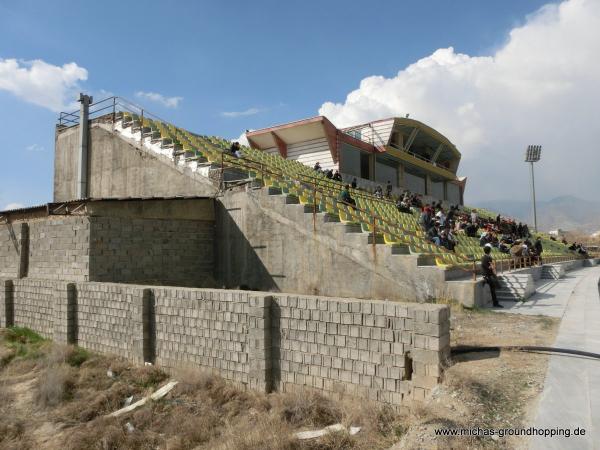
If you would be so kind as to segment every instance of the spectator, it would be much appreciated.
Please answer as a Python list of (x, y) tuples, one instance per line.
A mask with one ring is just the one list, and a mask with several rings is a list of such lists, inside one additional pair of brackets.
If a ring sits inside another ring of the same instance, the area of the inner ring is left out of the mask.
[(351, 184), (352, 188), (352, 189), (356, 189), (357, 187), (357, 179), (355, 178), (354, 177)]
[(449, 250), (450, 251), (454, 252), (454, 249), (456, 245), (456, 242), (453, 234), (451, 230), (442, 230), (440, 234), (441, 244), (443, 246)]
[(483, 275), (484, 281), (489, 285), (493, 303), (493, 307), (504, 308), (498, 301), (496, 295), (496, 289), (499, 283), (497, 278), (494, 261), (491, 255), (491, 246), (485, 246), (484, 249), (484, 254), (481, 260), (481, 267)]
[(441, 239), (438, 232), (437, 226), (435, 224), (431, 226), (427, 232), (427, 236), (429, 240), (435, 244), (436, 246), (440, 246), (441, 244)]
[(399, 212), (411, 214), (411, 210), (408, 204), (405, 200), (398, 200), (396, 204), (396, 206)]
[(423, 230), (423, 231), (428, 232), (432, 225), (432, 219), (429, 208), (424, 208), (423, 212), (421, 214), (419, 219), (419, 223)]
[(339, 196), (339, 200), (354, 207), (356, 206), (356, 202), (351, 196), (349, 191), (350, 187), (347, 183), (341, 192)]
[(443, 209), (441, 209), (437, 212), (436, 217), (439, 223), (440, 228), (445, 228), (446, 224), (446, 216), (444, 213)]
[(386, 196), (387, 198), (391, 198), (392, 194), (393, 188), (391, 181), (388, 181), (386, 187)]
[(242, 156), (241, 150), (239, 142), (235, 141), (237, 142), (233, 142), (230, 148), (230, 153), (237, 158), (241, 158)]
[(316, 163), (313, 168), (316, 172), (321, 172), (322, 170), (320, 163), (321, 162), (316, 162)]
[(342, 182), (342, 177), (338, 170), (336, 170), (333, 176), (333, 180)]
[(471, 212), (471, 223), (473, 224), (477, 224), (478, 222), (478, 215), (476, 210), (474, 208)]
[(333, 179), (333, 171), (330, 169), (326, 171), (326, 177), (329, 179)]
[(380, 198), (380, 199), (383, 198), (383, 190), (381, 186), (379, 185), (378, 185), (374, 192), (375, 197)]
[(543, 248), (540, 235), (536, 239), (534, 246), (535, 253), (537, 257), (540, 264), (542, 264), (542, 258)]

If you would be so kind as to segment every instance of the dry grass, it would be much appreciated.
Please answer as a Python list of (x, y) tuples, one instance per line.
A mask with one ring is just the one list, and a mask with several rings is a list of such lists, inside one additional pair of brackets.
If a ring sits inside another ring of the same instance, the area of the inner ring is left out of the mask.
[(41, 407), (54, 407), (71, 398), (75, 387), (74, 375), (70, 366), (63, 364), (51, 366), (41, 373), (38, 379), (35, 395), (35, 400)]

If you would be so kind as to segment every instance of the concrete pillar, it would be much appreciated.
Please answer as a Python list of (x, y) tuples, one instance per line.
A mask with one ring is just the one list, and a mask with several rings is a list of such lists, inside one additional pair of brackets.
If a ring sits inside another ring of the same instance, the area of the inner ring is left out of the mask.
[(79, 102), (81, 103), (80, 108), (79, 133), (79, 147), (78, 170), (78, 176), (77, 195), (78, 199), (86, 198), (88, 195), (88, 155), (89, 133), (89, 105), (93, 102), (93, 98), (80, 92), (80, 97)]
[(57, 298), (54, 303), (53, 308), (53, 322), (54, 326), (53, 341), (63, 344), (77, 344), (77, 296), (76, 285), (72, 283), (57, 285)]
[(155, 363), (156, 356), (155, 347), (155, 321), (154, 294), (152, 289), (147, 288), (138, 290), (133, 293), (133, 309), (132, 313), (133, 329), (133, 351), (132, 358), (134, 362), (141, 365), (146, 362)]
[(21, 223), (20, 226), (19, 252), (19, 257), (18, 278), (23, 278), (27, 277), (28, 273), (29, 251), (29, 227), (28, 223)]
[(432, 194), (432, 183), (430, 175), (426, 175), (425, 180), (425, 194), (431, 196)]
[(9, 327), (14, 325), (14, 288), (12, 280), (0, 280), (0, 328), (4, 328)]
[(271, 330), (270, 311), (273, 300), (271, 296), (258, 296), (249, 298), (249, 309), (248, 318), (249, 324), (248, 335), (249, 387), (264, 392), (271, 392), (273, 383), (272, 374), (271, 341)]
[(405, 175), (404, 166), (403, 164), (399, 164), (397, 170), (398, 170), (398, 174), (397, 179), (398, 177), (398, 183), (399, 187), (406, 188), (405, 181)]

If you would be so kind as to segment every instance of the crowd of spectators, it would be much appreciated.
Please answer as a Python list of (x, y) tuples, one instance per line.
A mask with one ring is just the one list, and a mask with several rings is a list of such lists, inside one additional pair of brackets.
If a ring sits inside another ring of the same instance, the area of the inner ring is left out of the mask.
[[(395, 202), (398, 211), (411, 214), (419, 213), (419, 224), (425, 233), (428, 240), (435, 245), (444, 247), (450, 251), (454, 251), (457, 244), (456, 235), (462, 233), (469, 237), (478, 238), (480, 247), (496, 248), (501, 252), (512, 256), (516, 264), (527, 262), (541, 262), (543, 251), (541, 237), (533, 238), (527, 225), (510, 218), (504, 217), (499, 214), (494, 218), (482, 217), (475, 208), (467, 212), (456, 205), (451, 205), (445, 209), (441, 201), (430, 204), (424, 204), (421, 195), (406, 190), (396, 198), (393, 194), (393, 184), (388, 180), (384, 193), (382, 186), (377, 186), (372, 194), (378, 198), (386, 198)], [(351, 185), (346, 183), (338, 199), (353, 206), (357, 205), (350, 193), (350, 188), (357, 189), (357, 179), (353, 178)], [(322, 173), (328, 178), (341, 182), (342, 178), (338, 171), (323, 170), (318, 162), (314, 166), (315, 171)], [(573, 243), (569, 249), (582, 255), (587, 255), (587, 249), (581, 244)], [(563, 240), (563, 245), (568, 243)]]

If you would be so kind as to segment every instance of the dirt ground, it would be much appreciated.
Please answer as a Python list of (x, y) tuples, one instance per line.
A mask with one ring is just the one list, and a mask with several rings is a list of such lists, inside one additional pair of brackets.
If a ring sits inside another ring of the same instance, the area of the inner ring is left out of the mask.
[[(541, 354), (512, 352), (469, 354), (454, 358), (446, 372), (444, 381), (425, 404), (409, 405), (400, 411), (353, 399), (332, 400), (315, 393), (265, 395), (239, 389), (214, 376), (190, 369), (168, 375), (156, 367), (135, 367), (118, 358), (96, 355), (79, 348), (54, 345), (24, 328), (0, 331), (0, 449), (221, 449), (226, 450), (291, 449), (331, 449), (526, 448), (526, 443), (517, 439), (502, 439), (458, 437), (436, 437), (434, 430), (441, 427), (478, 427), (493, 428), (517, 427), (528, 423), (543, 385), (548, 356)], [(452, 312), (452, 345), (550, 345), (554, 341), (558, 320), (457, 309)], [(129, 397), (135, 402), (162, 386), (172, 378), (180, 382), (164, 399), (148, 404), (118, 418), (108, 418), (104, 416), (124, 406)], [(336, 423), (362, 428), (354, 437), (345, 432), (332, 433), (323, 438), (301, 441), (293, 436), (295, 432), (321, 428)]]

